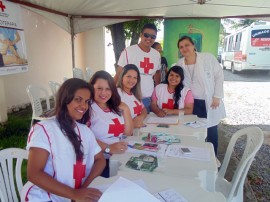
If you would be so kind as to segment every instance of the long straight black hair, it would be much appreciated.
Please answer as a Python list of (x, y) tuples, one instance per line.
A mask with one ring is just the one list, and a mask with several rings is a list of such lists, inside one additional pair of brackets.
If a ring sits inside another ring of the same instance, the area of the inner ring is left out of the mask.
[[(77, 135), (74, 129), (74, 122), (72, 118), (70, 116), (68, 111), (67, 106), (74, 98), (74, 96), (77, 90), (82, 89), (88, 89), (92, 98), (93, 93), (93, 89), (92, 86), (83, 80), (76, 78), (72, 78), (67, 80), (62, 84), (57, 93), (56, 99), (55, 114), (60, 126), (60, 128), (67, 137), (72, 144), (74, 148), (76, 155), (77, 160), (82, 160), (83, 158), (83, 150), (80, 137)], [(86, 120), (89, 120), (90, 114), (90, 102), (89, 105), (88, 111), (85, 112), (80, 122), (86, 122)]]
[(171, 71), (172, 71), (180, 76), (181, 80), (179, 84), (176, 86), (174, 96), (173, 95), (174, 103), (174, 109), (178, 109), (179, 105), (179, 100), (181, 97), (181, 92), (184, 87), (183, 81), (184, 79), (184, 72), (182, 67), (178, 66), (174, 66), (170, 68), (166, 75), (165, 82), (165, 83), (169, 85), (168, 78), (169, 75)]

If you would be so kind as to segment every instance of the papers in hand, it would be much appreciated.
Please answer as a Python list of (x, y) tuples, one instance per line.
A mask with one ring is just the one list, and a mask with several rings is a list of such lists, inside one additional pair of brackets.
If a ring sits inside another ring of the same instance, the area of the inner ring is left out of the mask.
[(122, 202), (136, 202), (140, 201), (157, 202), (161, 202), (151, 194), (133, 182), (122, 177), (121, 177), (113, 183), (103, 194), (99, 200), (99, 202), (109, 202), (113, 201)]
[(169, 117), (149, 117), (149, 119), (147, 121), (148, 124), (178, 124), (178, 116), (171, 116)]

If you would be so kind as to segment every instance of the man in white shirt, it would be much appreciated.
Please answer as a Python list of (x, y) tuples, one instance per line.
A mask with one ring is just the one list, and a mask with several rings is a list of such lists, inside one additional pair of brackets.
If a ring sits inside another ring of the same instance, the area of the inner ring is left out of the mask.
[(141, 76), (142, 95), (143, 97), (142, 101), (149, 113), (150, 110), (151, 98), (154, 88), (154, 79), (156, 85), (160, 83), (160, 56), (159, 52), (152, 48), (151, 47), (155, 41), (157, 33), (157, 27), (153, 24), (146, 24), (142, 29), (140, 36), (140, 40), (139, 44), (133, 45), (123, 50), (118, 61), (118, 69), (114, 78), (116, 83), (121, 73), (123, 68), (127, 64), (133, 64), (137, 66), (140, 72)]

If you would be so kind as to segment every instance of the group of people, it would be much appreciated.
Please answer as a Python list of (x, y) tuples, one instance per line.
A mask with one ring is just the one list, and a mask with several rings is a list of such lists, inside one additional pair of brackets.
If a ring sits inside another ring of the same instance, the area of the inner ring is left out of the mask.
[(110, 155), (124, 153), (128, 147), (127, 142), (122, 141), (123, 137), (132, 135), (133, 129), (143, 127), (145, 118), (150, 111), (154, 112), (159, 117), (180, 113), (189, 114), (195, 114), (199, 117), (207, 118), (208, 126), (207, 141), (212, 142), (217, 153), (217, 126), (221, 118), (226, 115), (222, 101), (223, 95), (223, 77), (222, 70), (214, 57), (207, 53), (198, 53), (191, 38), (186, 36), (179, 39), (177, 46), (184, 57), (174, 66), (168, 69), (167, 61), (162, 63), (160, 52), (151, 47), (157, 47), (160, 51), (160, 44), (154, 44), (157, 33), (156, 25), (146, 23), (140, 34), (140, 42), (123, 50), (118, 62), (118, 70), (114, 78), (105, 71), (97, 71), (92, 77), (88, 83), (82, 80), (74, 78), (66, 80), (58, 90), (55, 111), (55, 116), (48, 120), (42, 121), (34, 125), (31, 130), (27, 142), (27, 150), (29, 151), (27, 173), (29, 181), (24, 187), (21, 197), (22, 201), (98, 201), (102, 194), (99, 190), (92, 188), (87, 188), (96, 176), (109, 177), (109, 161)]

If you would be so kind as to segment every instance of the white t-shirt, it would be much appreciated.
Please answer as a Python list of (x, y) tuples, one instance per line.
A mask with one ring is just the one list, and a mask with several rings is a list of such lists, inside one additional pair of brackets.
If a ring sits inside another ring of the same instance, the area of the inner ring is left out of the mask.
[(124, 117), (117, 114), (111, 111), (104, 111), (94, 102), (91, 106), (92, 109), (90, 121), (90, 128), (93, 132), (96, 138), (102, 141), (107, 138), (113, 137), (118, 137), (122, 135), (123, 135), (125, 126), (124, 123)]
[(128, 105), (128, 106), (130, 110), (132, 119), (141, 114), (144, 107), (143, 103), (138, 100), (133, 94), (129, 94), (122, 90), (120, 89), (122, 88), (117, 88), (119, 94), (121, 98), (121, 101)]
[(118, 61), (118, 65), (122, 67), (123, 67), (127, 64), (133, 64), (137, 66), (140, 72), (141, 80), (142, 92), (142, 96), (145, 97), (151, 97), (152, 94), (154, 89), (154, 85), (153, 76), (156, 72), (158, 70), (160, 70), (161, 66), (161, 60), (160, 53), (156, 50), (152, 48), (151, 48), (149, 52), (146, 52), (142, 51), (140, 47), (136, 44), (126, 48), (122, 52)]
[[(155, 91), (157, 99), (157, 104), (160, 109), (168, 108), (169, 109), (174, 109), (174, 97), (173, 99), (174, 93), (170, 93), (168, 90), (168, 85), (166, 84), (160, 84), (155, 87)], [(181, 96), (179, 100), (179, 105), (178, 109), (183, 109), (185, 105), (185, 99), (187, 94), (190, 89), (186, 87), (184, 87), (181, 92)]]
[[(94, 163), (94, 156), (102, 150), (97, 143), (94, 135), (90, 129), (85, 125), (76, 122), (75, 132), (81, 137), (83, 147), (83, 152), (84, 154), (82, 162), (76, 162), (76, 155), (73, 146), (69, 140), (60, 129), (56, 119), (52, 117), (52, 119), (39, 122), (32, 127), (28, 137), (28, 140), (26, 149), (28, 150), (32, 147), (41, 148), (49, 152), (49, 156), (44, 171), (56, 180), (66, 185), (74, 188), (81, 185), (89, 174)], [(70, 199), (65, 198), (49, 193), (28, 181), (24, 186), (21, 195), (21, 201), (37, 201), (70, 202)], [(76, 176), (73, 175), (77, 172), (80, 177), (75, 180)]]

